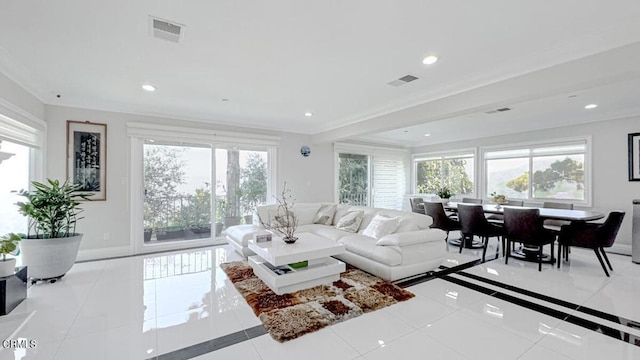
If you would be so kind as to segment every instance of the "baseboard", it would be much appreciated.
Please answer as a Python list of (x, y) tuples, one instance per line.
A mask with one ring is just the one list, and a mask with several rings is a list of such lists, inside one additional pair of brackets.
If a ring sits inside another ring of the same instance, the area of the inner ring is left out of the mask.
[(94, 249), (79, 250), (76, 262), (77, 261), (82, 261), (102, 259), (133, 255), (130, 246), (121, 246), (119, 247), (114, 247)]

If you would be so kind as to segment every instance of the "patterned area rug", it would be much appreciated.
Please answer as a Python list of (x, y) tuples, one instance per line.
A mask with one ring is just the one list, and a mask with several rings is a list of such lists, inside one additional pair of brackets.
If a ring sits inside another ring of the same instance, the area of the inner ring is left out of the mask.
[(332, 324), (362, 315), (411, 298), (416, 296), (410, 292), (379, 278), (347, 265), (347, 271), (341, 274), (339, 280), (330, 285), (322, 285), (288, 294), (277, 295), (254, 274), (250, 266), (242, 262), (233, 262), (220, 265), (231, 281), (262, 322), (265, 328), (274, 339), (281, 342), (290, 340)]

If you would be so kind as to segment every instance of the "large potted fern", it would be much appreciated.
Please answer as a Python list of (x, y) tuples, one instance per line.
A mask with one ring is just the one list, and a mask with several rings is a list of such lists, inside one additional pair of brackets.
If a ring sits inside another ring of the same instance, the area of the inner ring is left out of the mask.
[(28, 234), (21, 240), (20, 245), (23, 263), (28, 266), (28, 275), (34, 281), (43, 280), (53, 282), (65, 275), (75, 262), (82, 234), (76, 233), (76, 223), (82, 218), (78, 216), (82, 211), (79, 207), (81, 200), (89, 200), (89, 194), (80, 191), (81, 186), (66, 182), (62, 184), (57, 180), (48, 179), (46, 184), (38, 182), (31, 182), (35, 190), (31, 191), (22, 190), (19, 194), (27, 199), (27, 201), (17, 203), (20, 213), (28, 218)]

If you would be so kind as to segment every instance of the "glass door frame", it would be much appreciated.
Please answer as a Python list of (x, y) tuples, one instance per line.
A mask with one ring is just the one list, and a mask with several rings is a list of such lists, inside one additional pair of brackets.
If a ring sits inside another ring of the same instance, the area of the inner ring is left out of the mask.
[[(130, 205), (131, 213), (130, 236), (131, 242), (130, 246), (132, 254), (141, 254), (227, 244), (225, 237), (215, 237), (216, 198), (215, 193), (216, 167), (215, 152), (216, 148), (226, 148), (229, 144), (233, 144), (241, 150), (245, 147), (250, 148), (259, 148), (267, 152), (267, 170), (268, 174), (267, 203), (273, 198), (277, 182), (276, 174), (277, 164), (277, 146), (265, 144), (255, 144), (251, 145), (249, 140), (227, 141), (209, 141), (198, 139), (191, 140), (165, 136), (157, 134), (150, 134), (146, 136), (132, 136), (130, 144), (131, 156), (130, 172), (131, 176)], [(210, 147), (211, 151), (211, 176), (212, 182), (211, 203), (212, 237), (207, 239), (196, 239), (185, 241), (177, 241), (153, 244), (145, 244), (143, 240), (144, 224), (144, 150), (145, 138), (155, 140), (155, 144), (193, 145), (197, 146)]]

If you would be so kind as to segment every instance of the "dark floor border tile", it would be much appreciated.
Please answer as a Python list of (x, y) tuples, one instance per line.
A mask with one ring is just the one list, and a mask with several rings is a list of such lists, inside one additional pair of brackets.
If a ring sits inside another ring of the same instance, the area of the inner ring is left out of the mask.
[(439, 266), (440, 271), (431, 271), (421, 275), (407, 279), (402, 279), (393, 283), (396, 285), (404, 288), (412, 286), (444, 276), (464, 270), (479, 264), (482, 263), (480, 259), (452, 267)]
[(462, 276), (482, 282), (507, 290), (561, 306), (574, 310), (606, 320), (626, 326), (635, 329), (640, 328), (640, 322), (629, 319), (587, 307), (538, 293), (525, 289), (493, 280), (485, 278), (479, 275), (462, 272), (456, 274)]
[(177, 350), (148, 359), (149, 360), (185, 360), (194, 358), (220, 349), (240, 343), (265, 334), (267, 333), (262, 324), (254, 327), (243, 330), (207, 341), (196, 344)]
[(573, 324), (602, 334), (610, 337), (636, 346), (640, 346), (640, 338), (634, 335), (614, 328), (572, 315), (562, 311), (551, 308), (495, 290), (473, 283), (447, 275), (440, 277), (440, 279), (451, 282), (482, 293), (508, 302), (534, 311), (542, 313)]

